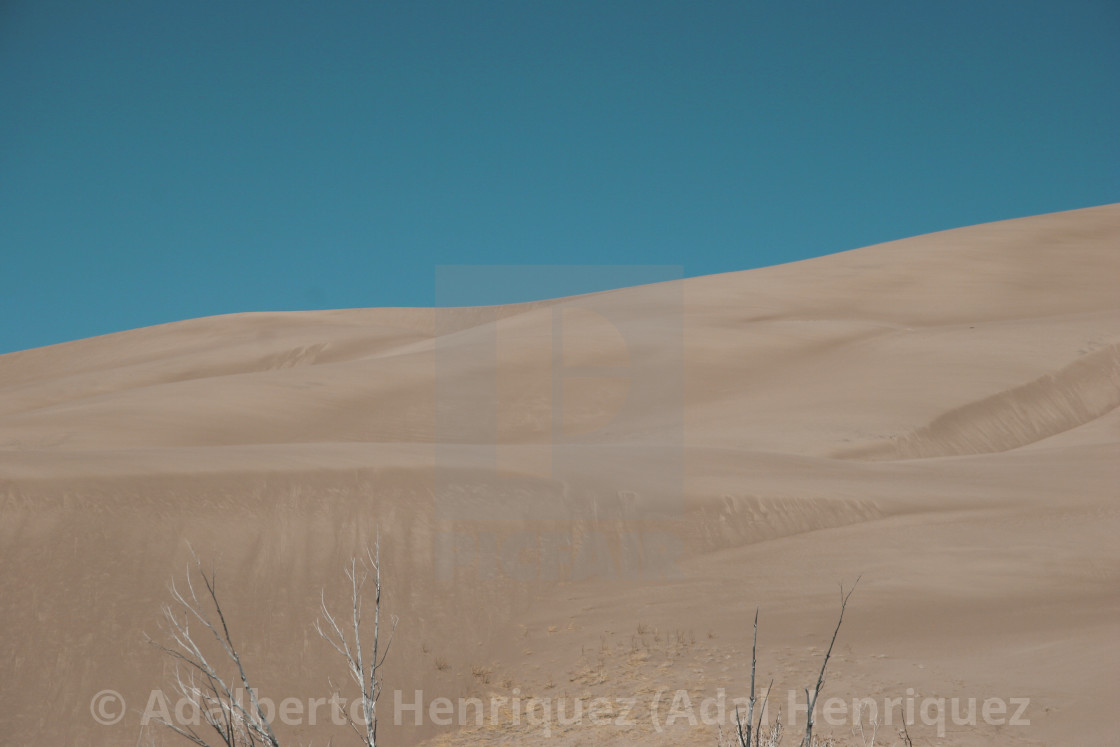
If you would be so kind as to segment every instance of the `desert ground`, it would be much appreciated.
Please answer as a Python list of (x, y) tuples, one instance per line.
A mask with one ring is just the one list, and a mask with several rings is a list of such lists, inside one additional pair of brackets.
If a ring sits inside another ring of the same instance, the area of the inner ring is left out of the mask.
[[(759, 609), (758, 678), (790, 726), (784, 744), (798, 744), (796, 707), (815, 680), (840, 610), (840, 589), (854, 587), (820, 697), (840, 699), (816, 732), (845, 744), (869, 744), (871, 713), (854, 725), (853, 699), (876, 702), (880, 745), (900, 744), (896, 729), (909, 707), (914, 745), (1116, 745), (1120, 740), (1115, 704), (1120, 662), (1120, 204), (950, 230), (785, 265), (511, 306), (458, 309), (364, 309), (238, 314), (185, 321), (0, 355), (0, 744), (46, 746), (187, 744), (150, 720), (153, 690), (172, 696), (173, 661), (145, 639), (168, 642), (160, 617), (173, 579), (184, 581), (193, 552), (214, 572), (231, 633), (259, 695), (291, 707), (274, 725), (285, 744), (358, 744), (316, 699), (356, 694), (340, 658), (315, 631), (321, 593), (333, 609), (347, 612), (346, 565), (380, 536), (384, 614), (400, 619), (385, 666), (378, 730), (383, 744), (712, 744), (729, 720), (699, 706), (724, 691), (727, 703), (748, 693), (753, 617)], [(482, 725), (433, 716), (430, 704), (440, 698), (497, 704)], [(561, 700), (587, 708), (579, 719), (556, 711)], [(96, 702), (108, 690), (124, 702)], [(531, 699), (538, 710), (513, 717)]]

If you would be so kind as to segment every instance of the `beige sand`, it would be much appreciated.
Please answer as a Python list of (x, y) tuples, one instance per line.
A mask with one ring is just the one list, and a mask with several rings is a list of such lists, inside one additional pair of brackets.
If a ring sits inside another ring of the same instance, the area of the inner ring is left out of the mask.
[[(344, 682), (342, 664), (313, 631), (320, 588), (340, 603), (343, 564), (381, 528), (387, 609), (401, 620), (389, 662), (381, 728), (386, 743), (535, 743), (544, 727), (501, 718), (481, 729), (392, 723), (393, 690), (442, 697), (637, 698), (632, 726), (552, 725), (556, 744), (713, 744), (715, 728), (680, 720), (658, 734), (649, 707), (657, 692), (687, 688), (696, 702), (725, 687), (729, 698), (745, 695), (752, 611), (761, 606), (759, 676), (780, 702), (812, 682), (838, 610), (838, 585), (860, 577), (831, 665), (824, 696), (886, 698), (1030, 699), (1026, 726), (986, 724), (911, 727), (916, 744), (1108, 745), (1120, 742), (1114, 700), (1120, 670), (1120, 204), (954, 230), (782, 266), (517, 306), (460, 310), (386, 309), (244, 314), (192, 320), (0, 356), (0, 745), (125, 745), (177, 742), (139, 720), (154, 688), (166, 687), (166, 662), (142, 637), (159, 634), (159, 609), (191, 546), (216, 565), (229, 616), (258, 689), (276, 699), (329, 697), (328, 677)], [(281, 733), (318, 744), (352, 744), (323, 710)], [(96, 723), (89, 702), (103, 689), (121, 693), (130, 711), (112, 727)], [(894, 727), (883, 727), (878, 744), (894, 744)], [(822, 729), (849, 738), (848, 726)]]

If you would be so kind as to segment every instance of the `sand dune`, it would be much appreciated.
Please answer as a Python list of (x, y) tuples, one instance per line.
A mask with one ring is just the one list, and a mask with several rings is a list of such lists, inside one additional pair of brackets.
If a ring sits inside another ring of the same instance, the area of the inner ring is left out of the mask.
[[(1029, 725), (917, 726), (916, 744), (1109, 744), (1115, 741), (1110, 692), (1120, 668), (1120, 467), (1120, 204), (953, 230), (771, 268), (504, 307), (256, 313), (190, 320), (0, 356), (0, 745), (174, 743), (139, 721), (152, 688), (166, 687), (165, 662), (142, 638), (158, 632), (159, 609), (191, 546), (218, 565), (234, 626), (261, 691), (304, 700), (327, 696), (343, 670), (312, 628), (321, 589), (341, 600), (343, 563), (381, 531), (387, 578), (385, 606), (402, 619), (387, 671), (389, 687), (441, 696), (535, 694), (544, 697), (650, 697), (660, 689), (744, 693), (752, 611), (763, 607), (763, 666), (781, 693), (807, 685), (836, 612), (836, 586), (862, 575), (827, 687), (844, 697), (1030, 698)], [(387, 743), (526, 743), (540, 739), (539, 725), (444, 728), (428, 721), (384, 726)], [(557, 730), (554, 743), (712, 744), (714, 728), (655, 730), (642, 719), (630, 728), (576, 725)], [(89, 700), (106, 688), (120, 692), (133, 711), (111, 727), (95, 723)], [(305, 721), (283, 733), (319, 743), (346, 730)]]
[[(1060, 370), (1027, 383), (948, 411), (926, 426), (896, 438), (884, 451), (899, 458), (919, 458), (989, 453), (1009, 450), (1044, 440), (1104, 418), (1120, 405), (1120, 345), (1114, 344), (1095, 352), (1086, 354)], [(883, 454), (883, 449), (866, 451), (867, 456)]]

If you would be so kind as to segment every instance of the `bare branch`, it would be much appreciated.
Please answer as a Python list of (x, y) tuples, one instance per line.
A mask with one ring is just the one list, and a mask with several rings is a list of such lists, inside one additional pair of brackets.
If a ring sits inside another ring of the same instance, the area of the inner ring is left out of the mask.
[[(751, 678), (746, 737), (745, 747), (751, 747), (751, 730), (756, 700), (756, 681), (755, 681), (757, 657), (757, 641), (759, 608), (756, 606), (753, 631), (752, 648)], [(742, 741), (742, 735), (740, 732), (740, 738)]]
[(848, 600), (853, 592), (861, 577), (857, 577), (850, 590), (845, 595), (842, 584), (840, 589), (841, 599), (841, 608), (839, 618), (829, 645), (825, 655), (815, 688), (810, 699), (808, 688), (805, 688), (807, 704), (807, 723), (805, 735), (802, 743), (802, 747), (812, 747), (812, 732), (814, 725), (814, 711), (816, 703), (823, 685), (826, 668), (836, 641)]
[[(351, 618), (349, 631), (344, 631), (336, 618), (330, 611), (325, 601), (325, 593), (321, 594), (321, 618), (315, 622), (315, 629), (345, 660), (349, 673), (358, 685), (363, 706), (364, 730), (360, 730), (347, 713), (346, 718), (355, 732), (367, 747), (376, 747), (378, 720), (376, 708), (383, 684), (381, 669), (388, 655), (398, 622), (396, 617), (392, 617), (392, 626), (382, 648), (381, 629), (381, 593), (380, 540), (379, 531), (372, 551), (368, 547), (360, 563), (354, 558), (346, 572), (351, 588)], [(363, 651), (362, 608), (364, 587), (372, 574), (374, 590), (374, 614), (371, 649), (367, 658)]]
[[(216, 574), (212, 570), (208, 575), (198, 557), (191, 548), (193, 561), (187, 565), (184, 591), (172, 580), (168, 587), (173, 602), (163, 606), (163, 629), (172, 641), (172, 646), (158, 643), (149, 637), (148, 641), (175, 662), (174, 683), (176, 691), (190, 702), (226, 747), (251, 747), (259, 743), (279, 747), (279, 743), (261, 707), (230, 633), (226, 617), (216, 590)], [(248, 710), (227, 681), (220, 674), (219, 665), (208, 658), (191, 627), (192, 621), (203, 627), (216, 642), (223, 657), (237, 668), (237, 678), (249, 696), (252, 711)], [(171, 723), (162, 718), (157, 721), (175, 733), (202, 747), (212, 747), (210, 743), (190, 727)], [(202, 601), (193, 580), (196, 573), (201, 579), (206, 592)]]

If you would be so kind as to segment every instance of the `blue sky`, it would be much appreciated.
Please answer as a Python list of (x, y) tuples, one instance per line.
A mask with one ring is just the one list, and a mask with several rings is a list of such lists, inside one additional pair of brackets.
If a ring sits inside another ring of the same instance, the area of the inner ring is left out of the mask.
[[(290, 2), (4, 0), (0, 10), (0, 352), (192, 317), (249, 310), (432, 305), (437, 265), (677, 265), (688, 276), (747, 269), (962, 225), (1120, 201), (1120, 5), (1115, 0), (883, 2), (583, 0)], [(553, 284), (483, 283), (456, 301), (499, 303), (612, 285), (626, 272), (552, 274)]]

